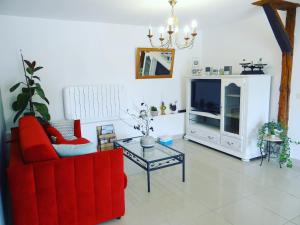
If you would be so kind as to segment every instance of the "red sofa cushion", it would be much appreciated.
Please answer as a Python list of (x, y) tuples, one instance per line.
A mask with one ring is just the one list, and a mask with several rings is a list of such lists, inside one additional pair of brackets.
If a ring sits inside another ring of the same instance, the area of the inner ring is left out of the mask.
[(24, 162), (28, 163), (32, 162), (36, 162), (50, 160), (59, 158), (42, 126), (34, 116), (23, 116), (19, 121), (19, 134), (21, 149), (23, 157)]
[(77, 139), (71, 140), (66, 140), (61, 133), (61, 132), (54, 127), (50, 125), (46, 125), (45, 128), (46, 131), (49, 137), (55, 137), (56, 141), (55, 140), (55, 144), (85, 144), (90, 143), (90, 141), (86, 139), (81, 137), (81, 133), (80, 128), (78, 131), (78, 128), (73, 131), (75, 132), (76, 130)]
[(54, 127), (49, 124), (50, 125), (46, 125), (45, 127), (45, 130), (50, 138), (53, 137), (57, 138), (56, 139), (55, 143), (57, 143), (58, 140), (62, 140), (64, 139), (61, 133)]

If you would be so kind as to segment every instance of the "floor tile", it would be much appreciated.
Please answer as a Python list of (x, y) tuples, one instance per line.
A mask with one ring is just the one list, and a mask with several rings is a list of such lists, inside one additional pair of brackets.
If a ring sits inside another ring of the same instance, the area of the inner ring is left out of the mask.
[(300, 198), (298, 198), (280, 190), (273, 188), (266, 188), (268, 189), (263, 189), (259, 192), (249, 197), (249, 199), (262, 206), (271, 210), (281, 216), (289, 220), (294, 218), (298, 215), (300, 214)]
[(287, 222), (288, 221), (273, 212), (260, 206), (255, 204), (247, 199), (243, 200), (229, 205), (216, 211), (222, 216), (225, 220), (229, 222), (233, 225), (281, 225)]
[(300, 225), (300, 213), (299, 216), (298, 216), (294, 218), (289, 222), (291, 222), (297, 225)]
[(215, 213), (211, 212), (211, 213), (201, 216), (198, 218), (197, 225), (232, 225), (228, 222), (223, 218), (219, 215)]

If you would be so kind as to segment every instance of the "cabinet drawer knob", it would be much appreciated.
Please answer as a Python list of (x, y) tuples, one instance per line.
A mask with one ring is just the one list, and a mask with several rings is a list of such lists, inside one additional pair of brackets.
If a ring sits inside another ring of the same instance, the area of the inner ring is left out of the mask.
[(231, 142), (228, 141), (227, 144), (231, 146), (232, 145), (235, 143)]

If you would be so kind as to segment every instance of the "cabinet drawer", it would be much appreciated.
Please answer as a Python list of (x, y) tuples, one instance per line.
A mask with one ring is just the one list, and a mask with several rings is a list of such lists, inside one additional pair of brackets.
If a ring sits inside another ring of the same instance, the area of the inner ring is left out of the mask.
[(238, 151), (242, 151), (241, 144), (241, 140), (238, 139), (225, 136), (222, 136), (221, 141), (222, 146), (223, 146), (229, 149)]
[(205, 137), (205, 132), (204, 132), (200, 129), (192, 126), (187, 129), (187, 133), (197, 137), (201, 137), (201, 138)]
[(190, 134), (198, 138), (203, 140), (204, 141), (210, 142), (218, 144), (220, 144), (220, 134), (216, 133), (217, 132), (212, 132), (206, 129), (203, 129), (196, 127), (191, 126), (187, 131)]

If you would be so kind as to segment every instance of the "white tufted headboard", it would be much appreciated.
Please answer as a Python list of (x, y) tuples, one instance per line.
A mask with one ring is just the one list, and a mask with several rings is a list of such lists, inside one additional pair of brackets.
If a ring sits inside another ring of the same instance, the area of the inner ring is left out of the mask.
[(101, 121), (116, 120), (120, 119), (120, 118), (125, 100), (125, 91), (123, 86), (114, 84), (114, 85), (83, 86), (68, 87), (63, 90), (64, 110), (65, 115), (66, 119), (79, 119), (83, 122), (96, 122)]

